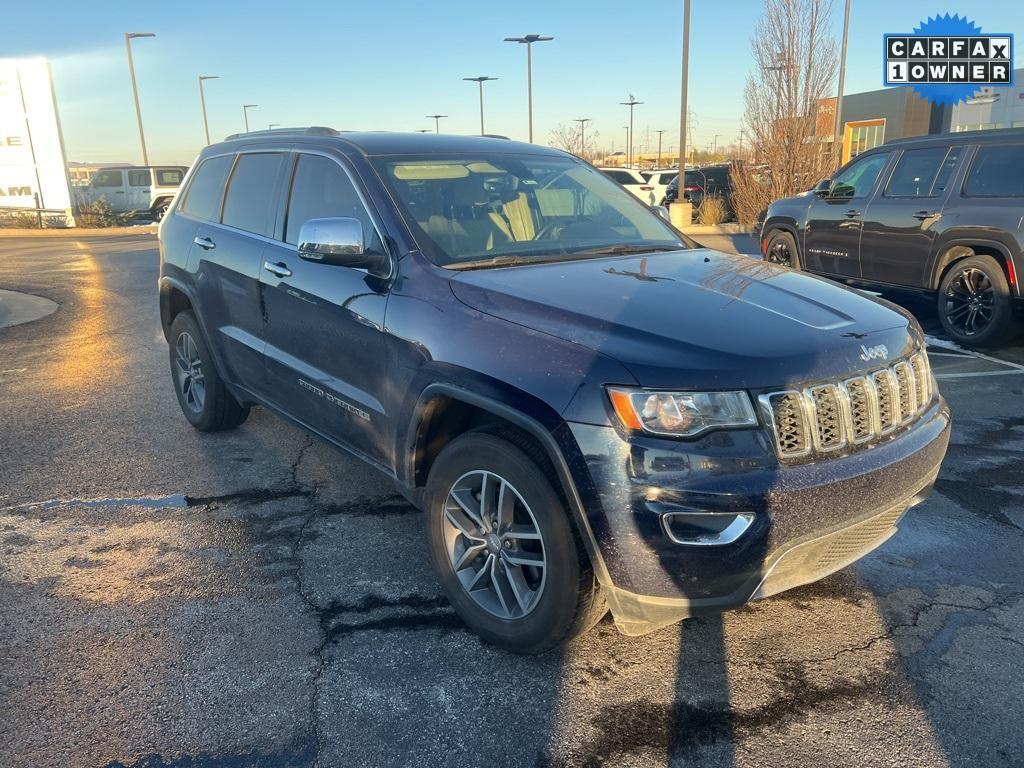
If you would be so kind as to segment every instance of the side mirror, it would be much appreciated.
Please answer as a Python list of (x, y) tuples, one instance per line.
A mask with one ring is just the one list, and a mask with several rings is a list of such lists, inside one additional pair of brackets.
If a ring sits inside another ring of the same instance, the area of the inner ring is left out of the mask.
[(664, 219), (666, 222), (670, 222), (670, 216), (668, 208), (664, 206), (660, 205), (654, 205), (650, 206), (652, 211), (657, 215)]
[(362, 223), (358, 219), (346, 217), (331, 217), (306, 220), (301, 226), (298, 242), (298, 255), (304, 260), (331, 265), (367, 269), (371, 271), (379, 271), (387, 264), (387, 257), (383, 254), (366, 253), (364, 244)]
[(818, 183), (813, 190), (814, 194), (819, 197), (825, 197), (829, 195), (832, 183), (831, 179), (826, 178), (818, 182)]

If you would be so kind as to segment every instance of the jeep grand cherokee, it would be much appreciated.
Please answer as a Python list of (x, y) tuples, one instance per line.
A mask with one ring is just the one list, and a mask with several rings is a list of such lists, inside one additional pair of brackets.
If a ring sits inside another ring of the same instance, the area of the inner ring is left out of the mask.
[(253, 404), (266, 407), (381, 470), (425, 513), (432, 563), (448, 599), (467, 624), (488, 641), (519, 652), (541, 652), (586, 629), (610, 609), (620, 630), (636, 635), (701, 612), (721, 610), (820, 578), (858, 559), (890, 536), (905, 509), (921, 500), (934, 482), (949, 436), (949, 413), (935, 387), (918, 324), (892, 305), (782, 266), (700, 248), (596, 169), (561, 151), (494, 138), (338, 132), (316, 128), (242, 134), (203, 150), (161, 227), (160, 308), (176, 393), (185, 416), (200, 431), (224, 430), (241, 425)]

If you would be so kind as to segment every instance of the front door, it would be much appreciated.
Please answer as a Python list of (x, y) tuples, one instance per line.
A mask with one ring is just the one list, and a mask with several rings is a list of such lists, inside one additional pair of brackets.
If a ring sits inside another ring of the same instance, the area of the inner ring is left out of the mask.
[(298, 233), (305, 220), (327, 217), (353, 217), (362, 221), (366, 251), (385, 249), (383, 243), (352, 178), (339, 161), (325, 155), (297, 153), (284, 228), (284, 241), (269, 245), (262, 257), (261, 279), (264, 285), (268, 390), (279, 408), (309, 427), (382, 465), (392, 466), (383, 401), (386, 376), (384, 333), (384, 314), (388, 295), (387, 282), (362, 270), (301, 260), (297, 254)]
[(859, 255), (863, 214), (878, 179), (889, 160), (891, 153), (884, 152), (861, 157), (845, 168), (833, 179), (828, 194), (814, 199), (810, 206), (804, 237), (804, 246), (801, 252), (806, 268), (811, 271), (847, 277), (861, 277)]
[(861, 266), (864, 278), (872, 281), (919, 288), (930, 287), (930, 257), (936, 238), (936, 224), (942, 216), (942, 209), (957, 169), (965, 153), (963, 146), (908, 149), (901, 154), (882, 192), (874, 197), (865, 211), (861, 241)]
[(128, 210), (126, 199), (125, 180), (125, 172), (120, 169), (105, 169), (97, 172), (93, 177), (90, 183), (88, 196), (89, 202), (94, 203), (104, 199), (114, 211), (123, 211)]

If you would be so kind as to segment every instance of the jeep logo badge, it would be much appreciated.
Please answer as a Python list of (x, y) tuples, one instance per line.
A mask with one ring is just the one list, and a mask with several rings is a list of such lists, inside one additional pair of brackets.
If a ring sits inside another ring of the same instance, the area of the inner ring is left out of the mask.
[(886, 359), (888, 356), (888, 351), (886, 345), (877, 345), (870, 348), (861, 345), (862, 354), (859, 356), (863, 361), (868, 362), (875, 359)]

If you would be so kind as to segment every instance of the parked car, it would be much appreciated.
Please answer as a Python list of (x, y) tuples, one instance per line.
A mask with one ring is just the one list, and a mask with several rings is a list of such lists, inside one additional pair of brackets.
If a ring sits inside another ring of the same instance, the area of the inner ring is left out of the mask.
[(134, 213), (149, 216), (159, 221), (164, 215), (171, 201), (178, 190), (187, 171), (186, 166), (124, 166), (105, 168), (96, 172), (87, 186), (76, 191), (77, 201), (81, 203), (91, 203), (102, 199), (109, 203), (113, 211)]
[(678, 170), (655, 170), (651, 171), (642, 171), (641, 174), (652, 188), (651, 193), (651, 199), (659, 205), (664, 205), (665, 196), (669, 185), (678, 175)]
[(859, 285), (917, 291), (934, 298), (942, 326), (952, 339), (965, 345), (984, 346), (1002, 343), (1017, 332), (1022, 299), (1018, 275), (1024, 266), (1024, 230), (1020, 227), (1024, 207), (1024, 129), (988, 130), (893, 140), (857, 156), (810, 192), (776, 201), (768, 209), (762, 229), (761, 246), (767, 260)]
[(657, 199), (654, 195), (654, 187), (638, 170), (629, 168), (598, 168), (603, 174), (619, 184), (648, 205), (654, 205)]
[(491, 642), (518, 652), (541, 652), (588, 628), (610, 608), (619, 630), (637, 635), (695, 614), (726, 609), (823, 577), (863, 556), (891, 536), (902, 514), (929, 492), (948, 444), (950, 416), (930, 374), (922, 331), (910, 315), (882, 300), (769, 263), (701, 248), (588, 164), (556, 149), (481, 137), (342, 132), (315, 128), (240, 135), (204, 149), (160, 228), (160, 311), (175, 392), (187, 421), (202, 432), (231, 429), (259, 404), (380, 470), (425, 514), (429, 556), (445, 595), (468, 626)]
[[(728, 216), (732, 215), (733, 208), (731, 199), (732, 190), (728, 166), (705, 166), (697, 168), (687, 169), (685, 173), (684, 198), (693, 204), (695, 214), (706, 196), (716, 196), (722, 198), (727, 208)], [(678, 197), (678, 177), (669, 184), (662, 204), (666, 206), (676, 201)]]

